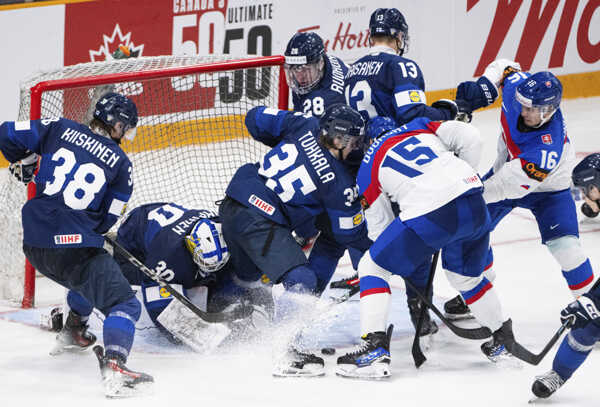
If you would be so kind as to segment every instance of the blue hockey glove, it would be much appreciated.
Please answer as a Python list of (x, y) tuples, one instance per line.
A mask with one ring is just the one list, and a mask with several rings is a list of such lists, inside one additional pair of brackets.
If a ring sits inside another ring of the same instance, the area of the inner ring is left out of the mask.
[(21, 182), (26, 185), (33, 180), (34, 174), (37, 167), (37, 161), (38, 157), (36, 153), (31, 153), (30, 155), (24, 158), (20, 161), (9, 165), (9, 171), (15, 178)]
[(449, 116), (448, 120), (454, 120), (457, 115), (459, 110), (457, 105), (455, 101), (447, 99), (440, 99), (432, 104), (431, 107), (441, 110), (446, 112)]
[(561, 311), (561, 321), (563, 323), (567, 320), (571, 320), (573, 329), (585, 327), (590, 321), (600, 326), (600, 314), (596, 302), (592, 299), (590, 295), (586, 293), (578, 298), (579, 299), (571, 303)]
[(455, 102), (458, 108), (458, 113), (455, 119), (456, 120), (462, 121), (468, 123), (472, 122), (472, 112), (470, 108), (470, 104), (464, 100), (460, 99), (456, 99)]

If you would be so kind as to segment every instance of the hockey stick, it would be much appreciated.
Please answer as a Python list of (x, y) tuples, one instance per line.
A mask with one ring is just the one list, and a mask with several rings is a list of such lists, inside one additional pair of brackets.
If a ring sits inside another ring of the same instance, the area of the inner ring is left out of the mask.
[(426, 296), (416, 289), (416, 287), (409, 281), (405, 279), (405, 284), (413, 290), (424, 304), (431, 309), (446, 326), (456, 335), (463, 338), (476, 340), (489, 338), (492, 334), (491, 330), (487, 327), (471, 328), (462, 328), (456, 325), (446, 318), (439, 310)]
[(202, 311), (188, 299), (183, 295), (173, 288), (166, 282), (154, 271), (150, 269), (141, 262), (133, 255), (112, 238), (106, 235), (103, 237), (112, 247), (147, 276), (164, 288), (176, 299), (182, 303), (205, 322), (210, 323), (227, 322), (247, 318), (253, 313), (253, 306), (240, 305), (230, 311), (214, 313)]
[[(418, 368), (427, 360), (421, 349), (420, 344), (420, 331), (424, 321), (427, 309), (423, 304), (420, 310), (418, 322), (417, 321), (415, 336), (413, 341), (412, 350), (412, 354), (416, 367)], [(432, 286), (440, 251), (439, 249), (434, 255), (432, 261), (430, 269), (430, 273), (426, 287), (425, 294), (428, 298), (432, 291)]]
[(566, 329), (570, 328), (572, 324), (572, 320), (569, 319), (564, 322), (559, 328), (539, 354), (534, 354), (515, 341), (506, 345), (507, 349), (512, 355), (525, 362), (534, 365), (538, 365), (562, 335)]

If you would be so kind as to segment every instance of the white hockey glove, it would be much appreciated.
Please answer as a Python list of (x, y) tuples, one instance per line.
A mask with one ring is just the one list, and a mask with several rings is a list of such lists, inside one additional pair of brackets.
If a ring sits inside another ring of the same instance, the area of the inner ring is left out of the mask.
[(489, 64), (486, 68), (484, 72), (484, 76), (498, 88), (502, 85), (505, 78), (515, 72), (521, 71), (521, 65), (517, 62), (506, 59), (498, 59), (493, 62)]
[(35, 171), (37, 167), (37, 163), (38, 157), (36, 153), (31, 153), (30, 155), (24, 158), (20, 161), (10, 164), (8, 168), (10, 172), (15, 178), (21, 182), (26, 185), (33, 180)]

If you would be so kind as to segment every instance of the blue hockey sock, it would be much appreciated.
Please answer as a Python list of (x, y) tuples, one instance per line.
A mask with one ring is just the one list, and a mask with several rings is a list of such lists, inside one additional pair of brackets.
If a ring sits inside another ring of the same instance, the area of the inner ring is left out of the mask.
[(104, 321), (103, 336), (107, 357), (118, 355), (126, 361), (132, 346), (135, 332), (135, 324), (140, 316), (141, 310), (141, 306), (138, 300), (134, 297), (111, 308)]

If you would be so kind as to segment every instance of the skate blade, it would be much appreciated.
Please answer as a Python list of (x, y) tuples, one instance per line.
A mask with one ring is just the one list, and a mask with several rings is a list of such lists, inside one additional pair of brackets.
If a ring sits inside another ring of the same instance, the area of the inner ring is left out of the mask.
[(471, 320), (475, 319), (473, 315), (471, 313), (465, 314), (452, 314), (444, 313), (444, 315), (448, 320), (455, 321), (467, 320)]
[(290, 366), (280, 367), (275, 368), (271, 374), (275, 377), (284, 378), (293, 377), (304, 378), (321, 377), (325, 375), (324, 367), (319, 364), (306, 364), (303, 369), (298, 369)]
[(114, 399), (129, 398), (136, 397), (149, 396), (153, 395), (153, 388), (154, 390), (153, 382), (147, 382), (138, 384), (134, 387), (124, 386), (125, 385), (116, 387), (105, 386), (105, 397), (109, 399)]
[(344, 365), (339, 365), (335, 372), (338, 376), (346, 378), (358, 379), (373, 380), (383, 380), (388, 379), (391, 375), (391, 370), (388, 364), (383, 364), (374, 364), (369, 366), (361, 367), (356, 367), (352, 365), (346, 365), (349, 367), (344, 367)]
[(89, 349), (91, 345), (86, 347), (82, 347), (74, 345), (67, 345), (57, 344), (54, 348), (49, 351), (49, 355), (53, 356), (57, 356), (65, 353), (69, 353), (73, 354), (82, 353)]

